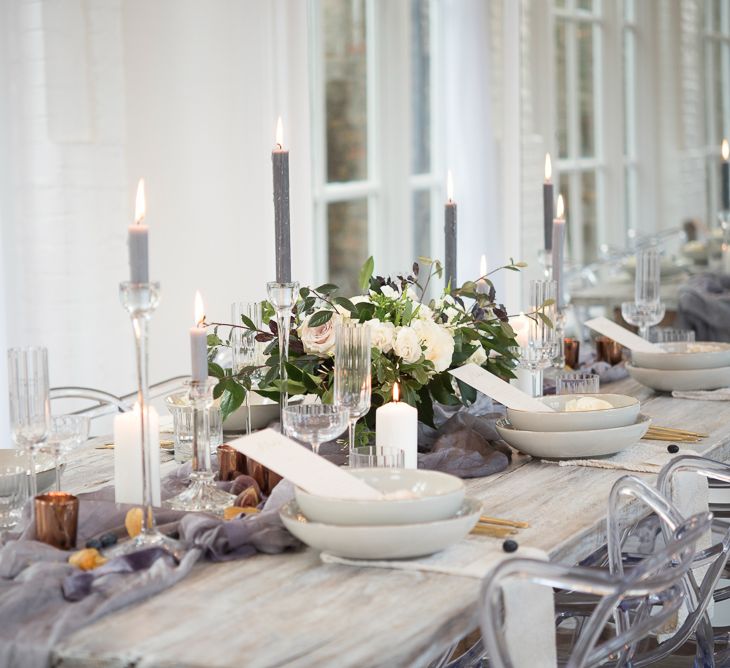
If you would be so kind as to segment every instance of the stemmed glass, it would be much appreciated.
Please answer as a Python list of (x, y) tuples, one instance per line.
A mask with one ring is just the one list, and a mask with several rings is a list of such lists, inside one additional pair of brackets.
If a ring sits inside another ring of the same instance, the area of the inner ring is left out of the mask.
[(659, 323), (665, 315), (665, 308), (660, 299), (660, 285), (661, 257), (658, 248), (654, 247), (637, 250), (636, 259), (635, 296), (634, 302), (625, 302), (621, 304), (622, 317), (630, 324), (637, 326), (641, 337), (648, 340), (650, 327)]
[(332, 405), (314, 404), (302, 404), (288, 407), (283, 411), (282, 418), (283, 431), (292, 438), (310, 443), (314, 453), (318, 454), (321, 443), (332, 440), (344, 432), (348, 425), (349, 412), (346, 408)]
[(355, 445), (355, 427), (358, 419), (365, 415), (370, 408), (371, 402), (371, 355), (370, 330), (367, 325), (350, 322), (343, 322), (336, 327), (334, 394), (334, 405), (347, 409), (349, 416), (349, 456), (352, 457)]
[[(260, 382), (263, 376), (263, 367), (264, 361), (263, 356), (264, 344), (256, 340), (257, 332), (249, 330), (242, 326), (244, 316), (258, 331), (262, 327), (262, 304), (258, 302), (235, 302), (231, 307), (232, 323), (237, 326), (232, 328), (231, 337), (231, 344), (233, 355), (233, 375), (239, 374), (244, 368), (256, 367), (250, 374), (252, 385)], [(251, 434), (251, 414), (250, 391), (246, 391), (247, 424), (246, 433)]]
[(35, 455), (47, 439), (50, 425), (50, 405), (47, 349), (42, 347), (12, 348), (8, 352), (8, 376), (10, 403), (10, 417), (13, 439), (16, 445), (28, 451), (30, 475), (30, 493), (32, 498), (37, 495), (37, 476)]
[(267, 287), (267, 295), (276, 312), (279, 349), (280, 417), (283, 422), (283, 414), (288, 405), (288, 379), (286, 367), (288, 358), (292, 311), (296, 302), (299, 286), (297, 282), (282, 283), (278, 282), (268, 282)]
[(68, 415), (52, 416), (51, 421), (51, 426), (46, 445), (54, 458), (56, 491), (61, 491), (61, 469), (62, 457), (83, 444), (89, 438), (90, 424), (90, 417), (72, 414)]

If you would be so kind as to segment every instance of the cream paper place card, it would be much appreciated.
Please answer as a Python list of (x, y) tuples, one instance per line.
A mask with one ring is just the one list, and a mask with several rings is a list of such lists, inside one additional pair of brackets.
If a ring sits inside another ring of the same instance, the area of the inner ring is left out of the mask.
[(278, 432), (271, 429), (266, 429), (250, 435), (239, 438), (229, 443), (235, 449), (278, 474), (309, 493), (327, 497), (347, 499), (382, 499), (382, 493), (348, 472)]
[(495, 375), (472, 363), (450, 371), (453, 376), (509, 408), (533, 412), (554, 412), (554, 409), (548, 406), (541, 401), (528, 395), (509, 383), (504, 381)]
[(604, 317), (599, 317), (586, 321), (585, 325), (617, 342), (630, 350), (640, 352), (660, 353), (665, 352), (661, 347), (646, 340), (614, 322)]

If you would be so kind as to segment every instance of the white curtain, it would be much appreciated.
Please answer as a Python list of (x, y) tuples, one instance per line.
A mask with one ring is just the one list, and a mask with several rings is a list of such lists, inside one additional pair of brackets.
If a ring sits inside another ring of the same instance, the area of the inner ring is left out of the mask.
[(0, 345), (39, 344), (49, 347), (51, 385), (84, 385), (122, 393), (134, 389), (133, 354), (129, 323), (118, 301), (118, 284), (127, 277), (126, 229), (131, 220), (137, 178), (145, 177), (151, 242), (151, 278), (162, 283), (162, 302), (151, 324), (151, 380), (189, 372), (187, 332), (193, 321), (193, 292), (202, 290), (210, 320), (228, 320), (231, 301), (262, 299), (274, 266), (270, 154), (277, 114), (284, 117), (286, 145), (291, 149), (293, 274), (304, 283), (312, 274), (308, 76), (306, 3), (290, 0), (270, 2), (184, 0), (56, 0), (44, 2), (0, 1), (0, 148), (7, 159), (0, 167), (0, 210), (4, 289), (0, 295)]

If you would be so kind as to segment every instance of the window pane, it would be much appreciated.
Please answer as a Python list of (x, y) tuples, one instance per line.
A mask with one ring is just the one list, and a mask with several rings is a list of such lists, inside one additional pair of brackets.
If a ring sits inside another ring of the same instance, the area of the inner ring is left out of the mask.
[(327, 171), (327, 182), (334, 182), (367, 179), (367, 96), (366, 27), (365, 0), (353, 0), (349, 2), (338, 0), (323, 0), (325, 93), (326, 99)]
[(568, 156), (568, 141), (567, 128), (568, 124), (567, 87), (566, 35), (566, 24), (562, 21), (556, 21), (555, 31), (556, 63), (556, 67), (557, 89), (556, 93), (557, 105), (557, 135), (558, 151), (559, 157), (564, 158)]
[(558, 8), (565, 8), (566, 6), (566, 0), (555, 0), (555, 7)]
[(635, 148), (636, 144), (635, 138), (636, 122), (635, 91), (635, 69), (636, 65), (635, 46), (635, 33), (631, 30), (623, 30), (623, 76), (624, 98), (624, 156), (631, 158), (635, 157), (636, 152)]
[(431, 124), (430, 85), (431, 75), (430, 28), (430, 0), (411, 0), (412, 43), (411, 48), (412, 86), (412, 174), (427, 173), (431, 171), (431, 151), (430, 136)]
[(413, 227), (414, 233), (413, 242), (413, 246), (415, 253), (415, 257), (432, 257), (430, 239), (431, 218), (430, 191), (426, 190), (420, 190), (413, 193), (413, 217), (414, 223)]
[(577, 4), (577, 8), (579, 9), (586, 10), (592, 12), (593, 12), (593, 0), (578, 0)]
[(714, 89), (715, 111), (714, 109), (715, 121), (713, 144), (719, 145), (722, 139), (724, 126), (723, 94), (729, 84), (724, 81), (722, 64), (723, 46), (720, 41), (716, 41), (713, 46), (714, 64)]
[(596, 181), (595, 172), (591, 171), (586, 171), (581, 176), (581, 198), (582, 218), (581, 222), (583, 234), (583, 263), (593, 262), (597, 256), (597, 251), (598, 243), (596, 235), (597, 230), (596, 209)]
[(591, 157), (595, 155), (594, 138), (594, 78), (593, 55), (593, 25), (578, 22), (576, 27), (578, 44), (578, 72), (580, 143), (580, 156), (585, 157)]
[(338, 202), (329, 204), (327, 214), (329, 254), (329, 280), (341, 287), (341, 295), (350, 296), (358, 293), (359, 269), (368, 257), (368, 204), (366, 199), (346, 202)]

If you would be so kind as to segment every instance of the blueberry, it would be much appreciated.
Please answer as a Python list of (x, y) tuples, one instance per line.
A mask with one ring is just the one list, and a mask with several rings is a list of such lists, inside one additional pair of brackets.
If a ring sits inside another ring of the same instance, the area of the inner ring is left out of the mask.
[(516, 540), (508, 539), (503, 542), (503, 550), (508, 553), (515, 552), (518, 548), (518, 544)]
[(113, 533), (106, 533), (99, 538), (102, 547), (110, 547), (118, 542), (118, 537)]
[(93, 548), (98, 550), (102, 548), (102, 542), (98, 539), (91, 539), (86, 542), (85, 547), (88, 548)]
[(678, 452), (679, 452), (679, 448), (676, 444), (672, 444), (667, 447), (668, 452), (674, 454)]

